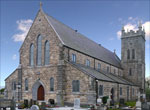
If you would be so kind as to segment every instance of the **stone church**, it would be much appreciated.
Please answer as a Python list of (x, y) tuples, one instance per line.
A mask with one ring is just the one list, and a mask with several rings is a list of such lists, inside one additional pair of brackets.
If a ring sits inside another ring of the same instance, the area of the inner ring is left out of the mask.
[(81, 104), (94, 104), (98, 98), (105, 96), (110, 96), (112, 100), (117, 101), (121, 99), (129, 100), (133, 100), (137, 99), (137, 92), (144, 92), (145, 72), (145, 33), (140, 23), (137, 32), (132, 31), (126, 32), (122, 27), (121, 44), (121, 60), (116, 54), (116, 53), (109, 50), (89, 39), (77, 31), (62, 23), (50, 16), (44, 12), (41, 6), (30, 29), (19, 51), (20, 53), (20, 58), (19, 67), (10, 75), (5, 79), (5, 98), (10, 99), (14, 98), (17, 102), (18, 101), (26, 99), (30, 100), (31, 99), (41, 101), (47, 101), (50, 99), (54, 99), (56, 103), (60, 105), (65, 104), (73, 103), (75, 98), (80, 98)]

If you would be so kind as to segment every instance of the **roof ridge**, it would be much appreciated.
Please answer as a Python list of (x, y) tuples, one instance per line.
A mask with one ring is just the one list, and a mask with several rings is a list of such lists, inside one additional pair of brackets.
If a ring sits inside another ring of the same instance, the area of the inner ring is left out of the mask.
[[(75, 30), (71, 27), (58, 20), (52, 16), (48, 15), (50, 14), (45, 13), (47, 17), (48, 16), (52, 18), (52, 19), (62, 24), (73, 31), (74, 33), (82, 35), (83, 37), (91, 41), (99, 46), (99, 44), (93, 40), (87, 37), (83, 34), (79, 32), (75, 32)], [(113, 54), (114, 54), (112, 51), (106, 48), (101, 45), (101, 47), (105, 49)]]
[(90, 56), (96, 59), (98, 59), (111, 65), (121, 68), (120, 61), (121, 60), (117, 60), (117, 59), (113, 52), (110, 50), (102, 46), (99, 46), (99, 44), (93, 40), (87, 37), (79, 32), (77, 32), (69, 26), (61, 22), (53, 17), (48, 15), (48, 14), (44, 13), (46, 14), (44, 14), (48, 20), (49, 24), (51, 25), (58, 36), (63, 43), (63, 45), (67, 46), (68, 47), (76, 50), (80, 52)]

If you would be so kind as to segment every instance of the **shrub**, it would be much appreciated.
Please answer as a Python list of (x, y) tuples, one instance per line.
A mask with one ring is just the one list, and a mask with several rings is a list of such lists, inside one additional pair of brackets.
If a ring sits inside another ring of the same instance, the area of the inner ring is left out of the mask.
[(108, 96), (104, 96), (102, 99), (103, 104), (106, 104), (107, 102)]
[(135, 101), (127, 101), (129, 102), (125, 102), (125, 105), (133, 107), (135, 107), (136, 103)]

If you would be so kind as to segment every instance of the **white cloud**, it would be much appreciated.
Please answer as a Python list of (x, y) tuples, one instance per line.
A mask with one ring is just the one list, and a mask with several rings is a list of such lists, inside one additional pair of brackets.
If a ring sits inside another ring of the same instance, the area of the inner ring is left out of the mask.
[(15, 53), (12, 57), (13, 60), (16, 60), (17, 59), (17, 55)]
[(145, 22), (142, 26), (143, 26), (145, 30), (145, 34), (146, 40), (150, 40), (150, 21)]
[(24, 41), (25, 38), (31, 26), (31, 24), (34, 22), (30, 19), (26, 19), (28, 20), (19, 20), (16, 22), (18, 26), (17, 28), (19, 31), (20, 32), (14, 35), (13, 36), (14, 41), (17, 42), (22, 41), (20, 42)]
[[(145, 32), (145, 36), (146, 40), (150, 40), (150, 21), (147, 21), (143, 23), (142, 26), (143, 28), (144, 26)], [(124, 25), (125, 32), (131, 31), (129, 30), (137, 31), (138, 29), (137, 22), (136, 24), (132, 22), (133, 23), (130, 22), (128, 23), (125, 24), (127, 25)], [(117, 34), (118, 39), (120, 39), (121, 35), (121, 31), (118, 31)], [(138, 19), (136, 18), (129, 17), (128, 19), (133, 20), (134, 19)]]
[(111, 41), (115, 39), (112, 37), (108, 39), (110, 40), (108, 41)]
[(132, 20), (133, 18), (134, 17), (129, 17), (128, 20)]

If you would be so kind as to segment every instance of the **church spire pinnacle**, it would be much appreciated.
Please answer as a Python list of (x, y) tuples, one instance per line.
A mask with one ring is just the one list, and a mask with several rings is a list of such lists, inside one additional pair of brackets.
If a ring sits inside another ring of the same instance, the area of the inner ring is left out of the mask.
[(139, 27), (138, 25), (139, 30), (142, 30), (142, 23), (140, 19), (139, 23)]

